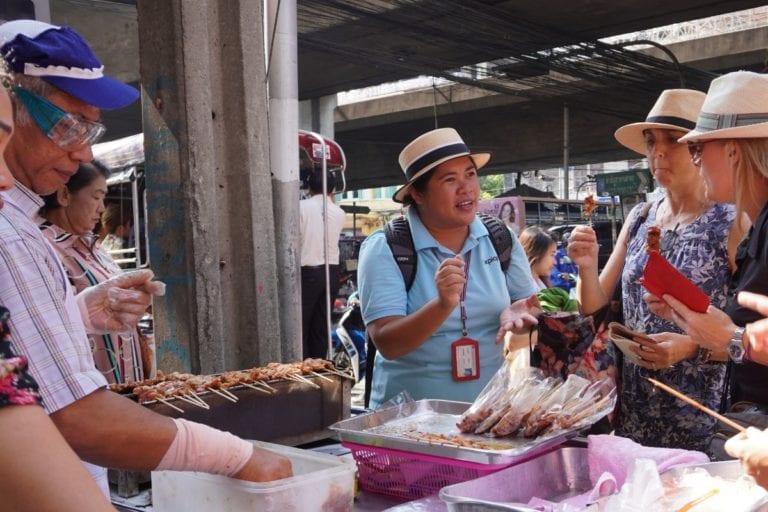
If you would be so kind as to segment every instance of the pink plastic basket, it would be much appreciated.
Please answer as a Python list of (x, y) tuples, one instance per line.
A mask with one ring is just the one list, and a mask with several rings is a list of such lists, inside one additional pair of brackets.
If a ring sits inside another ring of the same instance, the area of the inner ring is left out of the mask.
[(340, 443), (350, 449), (358, 468), (360, 486), (366, 491), (413, 500), (437, 493), (443, 486), (464, 482), (499, 471), (511, 464), (491, 465), (384, 448), (345, 442)]

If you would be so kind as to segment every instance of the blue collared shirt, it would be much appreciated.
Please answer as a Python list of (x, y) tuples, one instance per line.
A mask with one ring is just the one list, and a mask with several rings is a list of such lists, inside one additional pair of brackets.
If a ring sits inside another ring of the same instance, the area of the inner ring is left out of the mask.
[[(404, 390), (408, 391), (414, 399), (442, 399), (472, 402), (503, 362), (502, 347), (494, 342), (499, 326), (499, 313), (513, 301), (530, 296), (537, 292), (524, 251), (514, 235), (510, 265), (504, 275), (501, 270), (497, 255), (487, 231), (481, 220), (477, 218), (473, 221), (461, 252), (463, 258), (471, 250), (471, 255), (466, 300), (468, 336), (478, 341), (480, 346), (480, 379), (455, 383), (451, 375), (451, 343), (461, 337), (460, 307), (456, 308), (441, 326), (419, 348), (400, 358), (388, 360), (377, 353), (372, 385), (371, 404), (374, 408)], [(382, 229), (372, 234), (361, 245), (358, 273), (363, 318), (367, 324), (380, 318), (391, 316), (405, 316), (418, 310), (438, 295), (434, 278), (440, 264), (444, 259), (454, 256), (453, 252), (437, 242), (423, 225), (415, 209), (410, 207), (407, 213), (417, 255), (417, 269), (412, 289), (406, 293), (404, 280), (387, 243)]]

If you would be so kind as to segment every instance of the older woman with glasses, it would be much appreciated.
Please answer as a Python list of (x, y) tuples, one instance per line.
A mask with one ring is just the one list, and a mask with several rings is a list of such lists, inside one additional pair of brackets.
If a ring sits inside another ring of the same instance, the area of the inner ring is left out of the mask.
[(676, 141), (693, 127), (705, 95), (698, 91), (680, 89), (663, 91), (644, 122), (622, 126), (614, 135), (621, 144), (647, 157), (651, 171), (657, 183), (667, 191), (659, 202), (638, 204), (627, 218), (612, 254), (602, 272), (598, 274), (597, 262), (598, 244), (594, 231), (585, 225), (572, 230), (568, 253), (579, 268), (577, 295), (585, 312), (596, 312), (607, 304), (617, 286), (621, 286), (621, 297), (625, 324), (631, 329), (649, 334), (657, 343), (635, 350), (642, 359), (636, 364), (626, 358), (622, 364), (620, 409), (616, 422), (616, 433), (650, 446), (702, 449), (714, 426), (713, 420), (694, 408), (664, 393), (658, 393), (646, 378), (652, 377), (681, 390), (710, 407), (719, 407), (725, 376), (725, 363), (711, 359), (711, 353), (682, 333), (675, 324), (653, 315), (643, 300), (645, 291), (639, 281), (647, 260), (646, 237), (649, 227), (655, 226), (661, 229), (663, 255), (678, 269), (705, 290), (715, 304), (724, 305), (730, 271), (728, 263), (728, 240), (735, 213), (732, 207), (713, 203), (705, 197), (703, 181), (691, 161), (686, 146)]
[(709, 200), (735, 203), (737, 212), (744, 212), (752, 224), (751, 230), (737, 252), (737, 269), (732, 278), (728, 304), (724, 307), (714, 301), (705, 314), (693, 312), (673, 297), (667, 295), (651, 304), (661, 316), (671, 317), (697, 342), (714, 350), (727, 350), (733, 363), (730, 385), (731, 402), (750, 402), (764, 412), (768, 412), (768, 367), (756, 362), (765, 358), (751, 353), (752, 344), (745, 326), (761, 319), (762, 315), (736, 300), (736, 294), (743, 291), (764, 294), (768, 293), (768, 75), (741, 71), (725, 75), (712, 82), (694, 130), (680, 140), (688, 143), (694, 161), (704, 178)]

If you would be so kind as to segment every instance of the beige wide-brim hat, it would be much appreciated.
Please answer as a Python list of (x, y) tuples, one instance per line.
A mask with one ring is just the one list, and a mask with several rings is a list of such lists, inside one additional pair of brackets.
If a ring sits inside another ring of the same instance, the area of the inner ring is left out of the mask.
[(477, 169), (481, 168), (487, 164), (490, 158), (490, 153), (472, 153), (454, 128), (440, 128), (428, 132), (416, 138), (403, 149), (399, 156), (399, 163), (406, 176), (406, 184), (397, 190), (393, 196), (393, 201), (403, 203), (410, 192), (412, 183), (417, 179), (444, 162), (459, 157), (468, 156), (472, 158)]
[(688, 132), (695, 127), (697, 118), (706, 96), (704, 92), (687, 89), (669, 89), (662, 92), (644, 122), (633, 123), (620, 127), (615, 133), (616, 140), (624, 146), (643, 155), (647, 155), (647, 148), (644, 134), (644, 130), (655, 129), (664, 129)]
[(768, 75), (744, 71), (737, 71), (716, 78), (711, 84), (694, 129), (679, 140), (681, 142), (721, 139), (760, 138), (768, 138)]

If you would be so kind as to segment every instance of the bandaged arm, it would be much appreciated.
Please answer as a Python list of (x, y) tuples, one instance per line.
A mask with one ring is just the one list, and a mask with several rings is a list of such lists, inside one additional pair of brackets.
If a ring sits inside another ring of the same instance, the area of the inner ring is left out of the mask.
[[(154, 412), (139, 404), (105, 389), (100, 389), (49, 415), (77, 454), (84, 460), (101, 466), (136, 471), (145, 471), (157, 469), (159, 463), (168, 457), (167, 462), (160, 466), (168, 468), (170, 463), (181, 469), (200, 469), (209, 465), (205, 460), (202, 466), (194, 467), (184, 458), (197, 459), (201, 454), (179, 454), (177, 450), (185, 451), (184, 446), (187, 442), (183, 439), (176, 439), (180, 430), (178, 421)], [(238, 462), (247, 459), (245, 452), (240, 456), (229, 455), (233, 460), (215, 466), (230, 470), (237, 479), (265, 482), (292, 476), (290, 459), (265, 449), (249, 446), (238, 440), (230, 446), (238, 445), (253, 454), (244, 466)], [(234, 453), (218, 444), (209, 447), (205, 444), (203, 450), (210, 450), (207, 455), (214, 458), (225, 453)], [(171, 444), (183, 442), (170, 451)], [(109, 438), (112, 442), (107, 443), (103, 440)], [(194, 446), (204, 446), (196, 442)], [(241, 466), (241, 471), (234, 471)], [(228, 447), (230, 442), (224, 441)]]
[(180, 419), (173, 419), (177, 429), (177, 433), (172, 443), (155, 470), (195, 471), (223, 475), (231, 477), (238, 473), (246, 464), (253, 454), (253, 444), (229, 433), (218, 430), (205, 425)]

